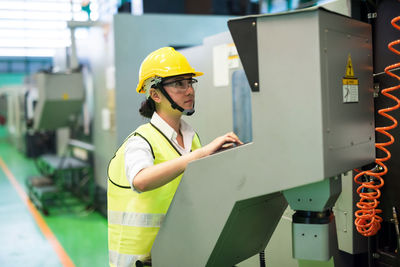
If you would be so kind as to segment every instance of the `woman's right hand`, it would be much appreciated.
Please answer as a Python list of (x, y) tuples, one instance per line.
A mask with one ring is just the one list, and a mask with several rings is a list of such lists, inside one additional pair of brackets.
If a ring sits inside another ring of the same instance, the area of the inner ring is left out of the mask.
[(183, 156), (170, 160), (142, 169), (135, 177), (133, 181), (133, 186), (137, 189), (142, 192), (153, 190), (170, 182), (183, 172), (186, 168), (188, 163), (192, 161), (209, 155), (217, 151), (222, 148), (227, 148), (236, 144), (240, 145), (243, 144), (233, 132), (231, 132), (217, 138), (207, 145)]
[(199, 149), (202, 153), (201, 157), (204, 157), (210, 155), (214, 153), (222, 148), (227, 148), (232, 146), (235, 144), (241, 145), (243, 142), (239, 140), (239, 139), (235, 133), (231, 132), (228, 133), (213, 140), (212, 142), (205, 146), (200, 149)]

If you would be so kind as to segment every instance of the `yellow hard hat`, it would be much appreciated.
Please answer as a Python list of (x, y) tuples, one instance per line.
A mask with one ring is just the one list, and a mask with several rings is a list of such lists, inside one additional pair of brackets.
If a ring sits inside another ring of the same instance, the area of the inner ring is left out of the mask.
[(139, 81), (136, 89), (138, 93), (146, 93), (146, 89), (144, 87), (144, 82), (148, 79), (154, 77), (159, 77), (163, 78), (168, 77), (186, 74), (193, 74), (194, 77), (203, 75), (203, 72), (196, 72), (194, 68), (191, 67), (185, 56), (178, 52), (172, 47), (163, 47), (149, 54), (144, 60), (141, 65), (139, 72)]

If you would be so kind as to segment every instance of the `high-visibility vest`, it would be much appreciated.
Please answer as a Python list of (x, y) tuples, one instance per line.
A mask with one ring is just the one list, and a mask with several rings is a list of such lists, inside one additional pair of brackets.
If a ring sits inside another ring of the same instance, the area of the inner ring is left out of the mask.
[[(148, 123), (141, 126), (130, 135), (116, 152), (108, 167), (108, 232), (109, 262), (111, 267), (120, 267), (135, 266), (135, 262), (150, 257), (150, 252), (156, 236), (178, 186), (183, 174), (180, 175), (167, 184), (156, 189), (150, 191), (139, 193), (133, 191), (126, 176), (125, 167), (125, 159), (124, 157), (126, 142), (132, 134), (140, 136), (150, 145), (154, 159), (154, 165), (182, 156), (164, 134), (151, 123)], [(192, 142), (192, 151), (201, 147), (200, 141), (196, 133)]]

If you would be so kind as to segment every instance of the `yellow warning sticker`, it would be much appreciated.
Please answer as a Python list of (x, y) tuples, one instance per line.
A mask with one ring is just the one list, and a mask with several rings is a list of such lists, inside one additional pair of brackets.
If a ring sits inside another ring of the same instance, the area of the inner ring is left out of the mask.
[(359, 82), (357, 78), (356, 79), (355, 74), (351, 57), (351, 54), (349, 54), (347, 60), (345, 75), (342, 80), (343, 90), (343, 103), (351, 103), (358, 102), (359, 100), (358, 94), (358, 88)]
[(354, 72), (351, 56), (351, 54), (348, 55), (348, 56), (346, 68), (346, 73), (345, 78), (353, 78), (354, 76)]
[(348, 85), (358, 85), (358, 79), (354, 78), (343, 78), (343, 85), (347, 84)]

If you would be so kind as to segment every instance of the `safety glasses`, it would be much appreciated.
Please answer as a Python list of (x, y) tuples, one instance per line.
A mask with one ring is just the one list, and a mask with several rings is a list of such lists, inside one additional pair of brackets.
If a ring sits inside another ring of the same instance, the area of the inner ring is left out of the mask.
[(186, 79), (176, 80), (171, 82), (163, 83), (162, 84), (163, 86), (168, 87), (174, 88), (175, 92), (180, 93), (185, 93), (189, 87), (193, 87), (191, 88), (196, 89), (198, 81), (196, 79), (192, 78), (188, 78)]

